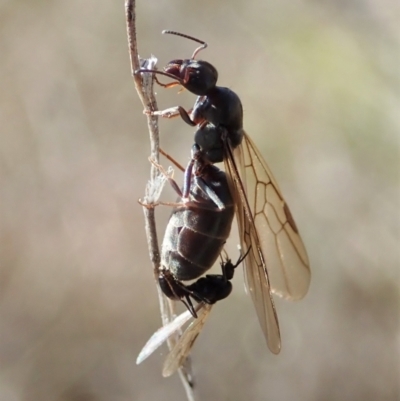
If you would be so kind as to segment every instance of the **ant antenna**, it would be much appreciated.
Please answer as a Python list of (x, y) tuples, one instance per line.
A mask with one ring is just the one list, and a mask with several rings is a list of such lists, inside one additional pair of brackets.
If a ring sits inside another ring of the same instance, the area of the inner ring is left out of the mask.
[(163, 29), (162, 34), (172, 34), (178, 36), (180, 36), (187, 39), (192, 40), (202, 45), (195, 49), (191, 58), (191, 59), (195, 59), (196, 55), (202, 50), (206, 48), (208, 46), (207, 43), (201, 40), (185, 34), (170, 30), (164, 30)]

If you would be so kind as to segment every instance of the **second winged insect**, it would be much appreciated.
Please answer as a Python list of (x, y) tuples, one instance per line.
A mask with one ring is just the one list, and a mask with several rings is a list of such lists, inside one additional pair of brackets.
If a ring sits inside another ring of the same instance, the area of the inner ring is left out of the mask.
[[(194, 319), (184, 331), (172, 349), (167, 356), (163, 366), (163, 376), (167, 377), (173, 374), (179, 368), (183, 365), (204, 325), (206, 322), (211, 311), (213, 304), (201, 302), (196, 306), (196, 311), (197, 317), (194, 318), (189, 310), (178, 316), (168, 324), (162, 327), (154, 333), (143, 348), (136, 361), (138, 365), (149, 356), (171, 336), (180, 331), (185, 324), (191, 319)], [(247, 255), (245, 254), (239, 258), (237, 262), (233, 265), (230, 259), (221, 262), (222, 275), (208, 275), (198, 281), (200, 285), (209, 280), (213, 283), (220, 282), (217, 288), (228, 286), (231, 288), (230, 281), (233, 277), (236, 267), (240, 265)]]

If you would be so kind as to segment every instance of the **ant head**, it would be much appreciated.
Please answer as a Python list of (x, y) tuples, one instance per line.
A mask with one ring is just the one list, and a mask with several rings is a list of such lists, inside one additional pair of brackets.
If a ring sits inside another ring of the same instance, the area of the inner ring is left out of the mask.
[(218, 73), (215, 67), (206, 61), (191, 59), (186, 59), (184, 60), (174, 60), (168, 63), (168, 64), (164, 69), (165, 72), (175, 77), (182, 86), (193, 94), (200, 96), (207, 95), (216, 85), (218, 77)]
[(218, 73), (214, 66), (205, 61), (195, 59), (195, 58), (199, 52), (207, 47), (207, 43), (203, 41), (190, 36), (175, 31), (165, 30), (162, 34), (171, 34), (195, 41), (201, 45), (195, 49), (190, 59), (179, 59), (169, 62), (162, 72), (154, 69), (147, 69), (141, 68), (134, 73), (138, 74), (146, 72), (163, 75), (175, 80), (176, 82), (167, 84), (163, 84), (157, 80), (158, 84), (167, 88), (177, 85), (181, 85), (186, 89), (192, 93), (199, 96), (205, 96), (209, 94), (209, 92), (215, 88), (218, 77)]

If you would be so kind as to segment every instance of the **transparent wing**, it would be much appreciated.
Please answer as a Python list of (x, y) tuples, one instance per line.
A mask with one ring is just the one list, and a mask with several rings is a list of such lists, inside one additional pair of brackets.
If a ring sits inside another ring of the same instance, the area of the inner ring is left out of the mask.
[(264, 160), (250, 137), (245, 135), (241, 148), (243, 155), (238, 158), (243, 158), (244, 174), (247, 188), (245, 188), (251, 214), (253, 218), (255, 229), (264, 259), (268, 272), (273, 293), (287, 299), (298, 300), (305, 296), (309, 287), (311, 276), (307, 253), (294, 220), (276, 181)]
[(250, 254), (245, 260), (247, 286), (257, 311), (258, 317), (269, 347), (272, 352), (278, 353), (280, 349), (280, 337), (278, 321), (271, 292), (288, 299), (300, 299), (305, 295), (308, 289), (310, 280), (310, 273), (308, 257), (294, 221), (277, 184), (264, 160), (249, 137), (245, 134), (241, 145), (234, 150), (227, 144), (226, 148), (225, 165), (230, 177), (232, 190), (237, 204), (237, 217), (242, 245), (246, 250), (251, 246)]
[(243, 228), (239, 228), (240, 235), (242, 242), (242, 247), (246, 246), (246, 250), (251, 247), (249, 254), (245, 259), (245, 275), (246, 285), (255, 306), (257, 314), (261, 327), (266, 338), (269, 349), (277, 355), (280, 351), (281, 345), (279, 325), (274, 302), (272, 297), (270, 284), (268, 275), (264, 268), (265, 264), (262, 253), (260, 249), (258, 240), (249, 221), (246, 217), (243, 221)]
[(162, 373), (165, 378), (171, 375), (182, 366), (190, 352), (193, 345), (204, 325), (209, 315), (213, 305), (207, 304), (203, 304), (203, 306), (198, 313), (198, 317), (191, 322), (168, 355), (164, 363)]
[(149, 357), (154, 351), (158, 348), (174, 334), (180, 330), (184, 324), (188, 322), (192, 317), (191, 313), (187, 309), (187, 311), (183, 313), (178, 316), (173, 320), (156, 331), (147, 342), (141, 351), (136, 360), (136, 364), (139, 364)]

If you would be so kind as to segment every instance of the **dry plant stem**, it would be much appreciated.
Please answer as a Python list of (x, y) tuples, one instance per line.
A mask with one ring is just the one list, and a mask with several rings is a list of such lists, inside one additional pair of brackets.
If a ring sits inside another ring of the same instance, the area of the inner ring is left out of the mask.
[[(145, 110), (153, 111), (157, 110), (157, 105), (153, 90), (153, 77), (146, 74), (144, 80), (140, 74), (135, 75), (134, 72), (141, 67), (139, 60), (136, 35), (136, 19), (135, 0), (125, 0), (125, 9), (129, 50), (131, 65), (131, 71), (139, 98), (140, 98)], [(160, 265), (160, 254), (159, 250), (155, 219), (155, 209), (151, 205), (158, 199), (154, 199), (154, 188), (160, 184), (158, 168), (151, 163), (150, 180), (146, 190), (144, 201), (148, 206), (143, 207), (145, 219), (145, 228), (150, 256), (151, 261), (156, 280), (158, 277), (158, 269)], [(147, 119), (150, 139), (151, 151), (150, 157), (158, 163), (159, 161), (159, 139), (158, 116), (147, 115)], [(194, 401), (193, 386), (193, 377), (191, 373), (190, 362), (189, 362), (179, 369), (179, 375), (186, 392), (188, 401)], [(158, 294), (163, 324), (169, 323), (174, 316), (174, 307), (172, 301), (168, 300), (162, 293), (158, 285), (157, 286)], [(149, 59), (144, 61), (143, 67), (153, 69), (157, 61), (154, 56)], [(175, 342), (171, 340), (168, 344), (171, 349)]]

